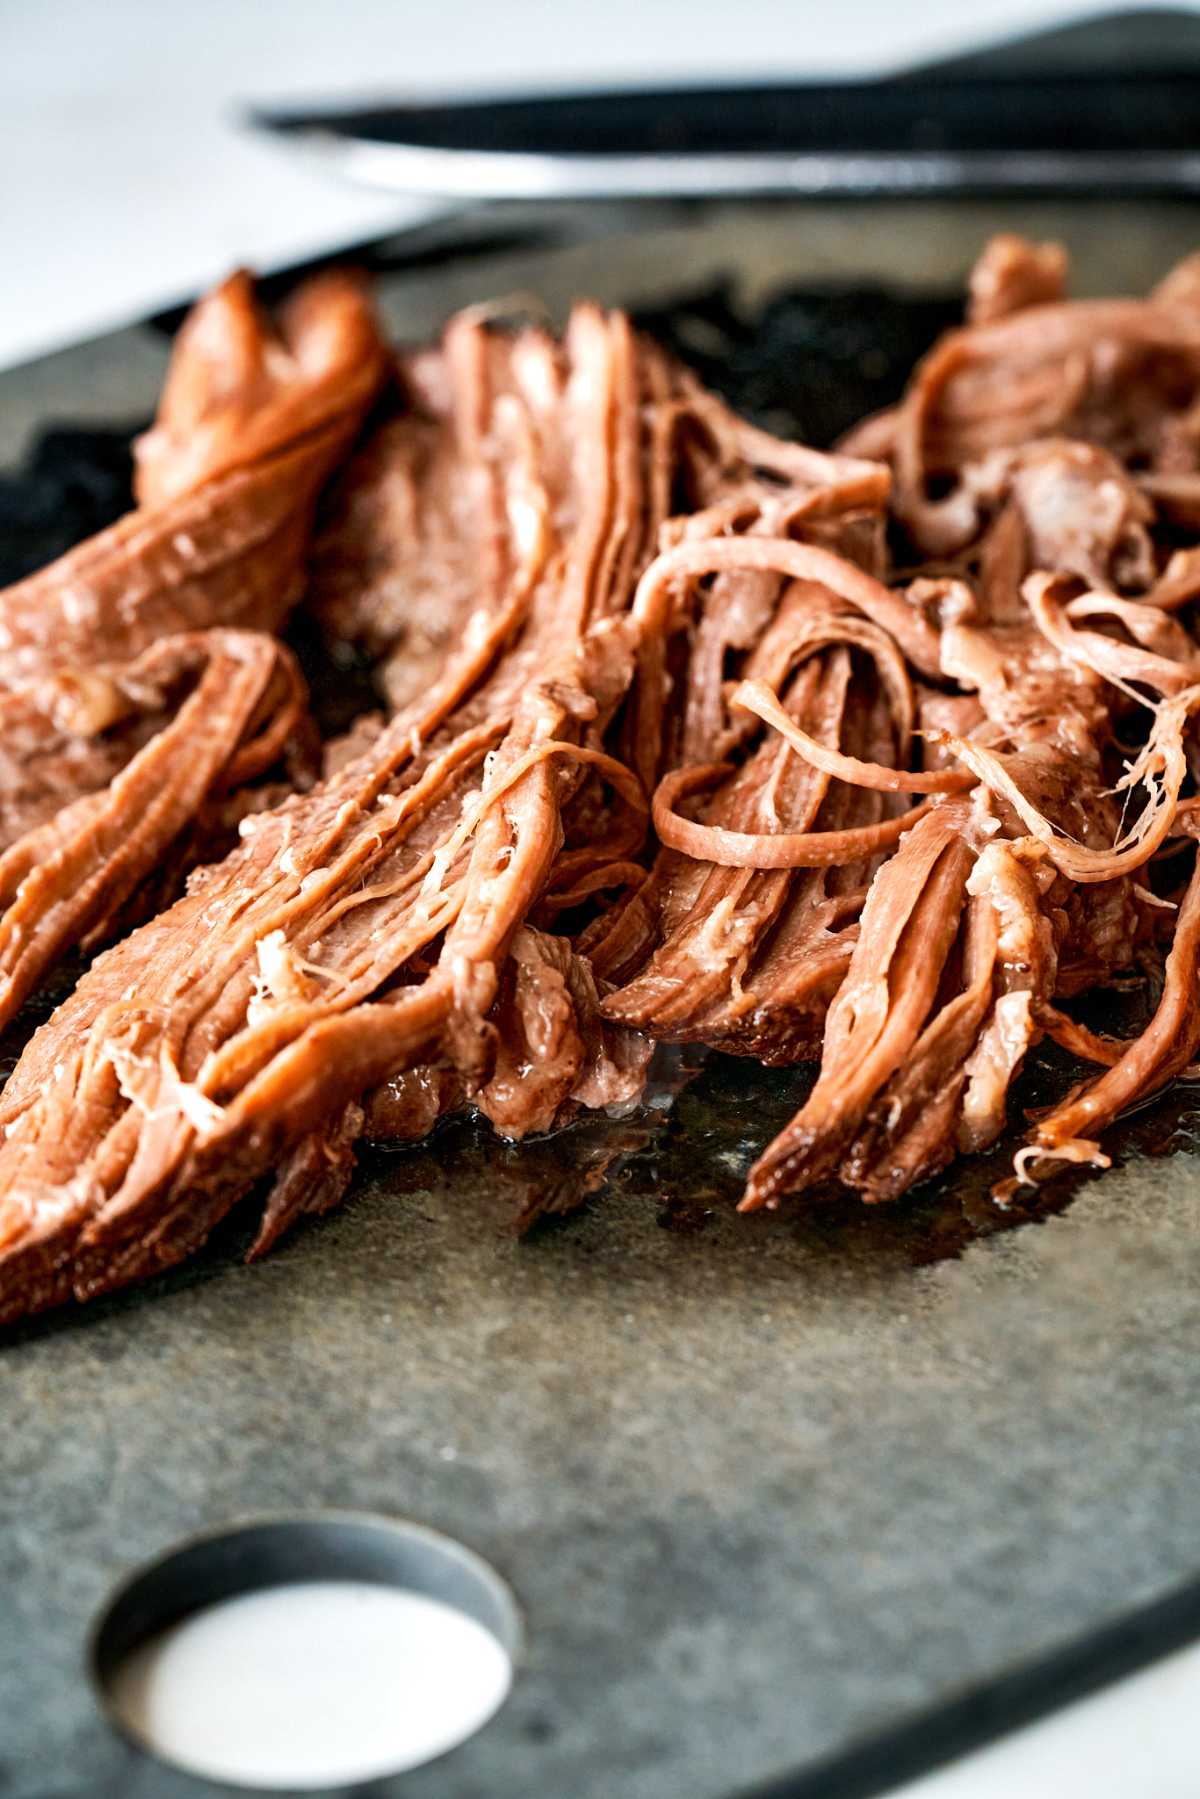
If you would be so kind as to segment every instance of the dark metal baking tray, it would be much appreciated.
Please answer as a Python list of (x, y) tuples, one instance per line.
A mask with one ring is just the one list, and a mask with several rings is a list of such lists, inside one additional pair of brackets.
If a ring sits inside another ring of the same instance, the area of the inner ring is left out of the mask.
[[(1050, 1192), (1034, 1216), (997, 1214), (986, 1197), (989, 1171), (960, 1169), (896, 1207), (868, 1209), (832, 1195), (776, 1217), (734, 1218), (732, 1203), (747, 1159), (794, 1102), (805, 1077), (711, 1058), (666, 1110), (514, 1150), (458, 1125), (406, 1154), (370, 1156), (343, 1212), (298, 1234), (260, 1267), (241, 1266), (237, 1222), (192, 1266), (146, 1288), (9, 1332), (0, 1351), (0, 1792), (4, 1799), (183, 1799), (222, 1791), (136, 1760), (95, 1711), (81, 1669), (86, 1621), (118, 1574), (194, 1528), (253, 1513), (334, 1506), (411, 1514), (463, 1539), (509, 1578), (524, 1608), (528, 1649), (510, 1701), (479, 1736), (431, 1768), (371, 1789), (385, 1796), (705, 1799), (774, 1780), (778, 1792), (878, 1790), (833, 1786), (829, 1765), (919, 1713), (952, 1719), (965, 1691), (1094, 1632), (1199, 1571), (1200, 1109), (1186, 1092), (1127, 1122), (1112, 1173)], [(575, 293), (652, 308), (731, 276), (731, 304), (751, 309), (775, 288), (864, 283), (946, 292), (992, 229), (1061, 235), (1074, 251), (1079, 291), (1141, 290), (1200, 238), (1196, 206), (1017, 203), (1007, 205), (703, 208), (539, 220), (538, 237), (397, 265), (382, 280), (383, 307), (399, 335), (420, 338), (455, 306), (491, 294), (539, 293), (558, 316)], [(0, 465), (50, 421), (125, 422), (150, 412), (167, 350), (162, 334), (143, 327), (80, 347), (0, 377)], [(628, 1132), (624, 1162), (578, 1213), (516, 1237), (517, 1210), (567, 1200), (607, 1130)], [(881, 1752), (906, 1772), (902, 1733)]]

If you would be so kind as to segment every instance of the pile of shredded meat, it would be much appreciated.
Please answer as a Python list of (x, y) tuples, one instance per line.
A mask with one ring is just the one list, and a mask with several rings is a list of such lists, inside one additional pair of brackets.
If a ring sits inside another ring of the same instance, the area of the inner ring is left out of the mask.
[[(393, 358), (356, 283), (328, 276), (304, 287), (273, 326), (240, 276), (200, 303), (180, 337), (156, 424), (137, 446), (137, 510), (0, 599), (0, 1011), (6, 1019), (68, 951), (99, 949), (74, 991), (32, 1038), (0, 1097), (0, 1319), (105, 1291), (181, 1260), (248, 1194), (262, 1205), (253, 1254), (345, 1194), (359, 1138), (418, 1139), (450, 1112), (478, 1113), (509, 1139), (559, 1128), (583, 1111), (636, 1104), (656, 1042), (699, 1044), (774, 1064), (817, 1062), (810, 1097), (749, 1173), (745, 1211), (834, 1178), (869, 1201), (888, 1200), (1004, 1131), (1011, 1087), (1031, 1049), (1048, 1037), (1080, 1060), (1079, 1086), (1027, 1129), (1012, 1181), (1038, 1182), (1064, 1160), (1106, 1165), (1101, 1136), (1115, 1115), (1190, 1067), (1200, 1045), (1200, 877), (1193, 871), (1200, 747), (1200, 260), (1183, 264), (1145, 300), (1067, 302), (1063, 252), (1009, 237), (989, 244), (971, 278), (967, 322), (936, 343), (895, 410), (862, 422), (834, 454), (780, 441), (741, 420), (622, 315), (579, 304), (561, 340), (476, 310), (454, 318), (436, 347)], [(277, 635), (298, 603), (320, 620), (330, 656), (371, 658), (381, 705), (340, 740), (319, 743), (295, 661)], [(1149, 1027), (1129, 1042), (1097, 1034), (1071, 1013), (1075, 997), (1136, 976), (1155, 999)]]

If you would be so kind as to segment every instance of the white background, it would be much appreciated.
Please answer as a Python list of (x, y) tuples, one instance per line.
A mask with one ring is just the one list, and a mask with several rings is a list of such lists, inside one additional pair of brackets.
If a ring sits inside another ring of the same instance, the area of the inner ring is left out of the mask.
[[(432, 0), (428, 6), (368, 0), (0, 0), (0, 367), (122, 321), (207, 285), (237, 262), (268, 268), (421, 217), (428, 205), (352, 191), (248, 138), (230, 120), (235, 105), (248, 98), (528, 89), (629, 79), (882, 73), (920, 59), (1096, 9), (1084, 0), (928, 0), (907, 7), (901, 0), (605, 0)], [(1200, 1736), (1189, 1726), (1200, 1690), (1200, 1657), (1193, 1651), (1017, 1741), (911, 1789), (912, 1799), (1085, 1799), (1177, 1799), (1200, 1793)]]
[(421, 215), (424, 206), (351, 190), (239, 132), (230, 115), (245, 98), (511, 89), (632, 79), (876, 73), (1032, 26), (1084, 15), (1106, 0), (821, 0), (463, 0), (123, 0), (0, 0), (0, 367), (195, 292), (238, 263), (274, 267)]

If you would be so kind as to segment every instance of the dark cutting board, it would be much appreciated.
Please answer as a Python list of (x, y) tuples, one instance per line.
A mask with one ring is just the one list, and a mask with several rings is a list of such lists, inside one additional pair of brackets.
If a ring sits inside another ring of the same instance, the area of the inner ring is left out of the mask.
[[(885, 1210), (828, 1195), (784, 1215), (736, 1219), (732, 1208), (747, 1161), (797, 1102), (805, 1076), (710, 1058), (669, 1105), (515, 1150), (458, 1125), (411, 1153), (367, 1156), (348, 1205), (251, 1270), (239, 1264), (237, 1222), (192, 1268), (110, 1301), (9, 1332), (0, 1351), (0, 1794), (6, 1799), (211, 1795), (219, 1790), (136, 1759), (98, 1718), (81, 1672), (87, 1618), (118, 1573), (194, 1528), (257, 1512), (339, 1505), (410, 1514), (464, 1539), (508, 1575), (525, 1611), (529, 1646), (510, 1701), (480, 1735), (435, 1766), (371, 1790), (408, 1796), (708, 1799), (787, 1773), (795, 1778), (868, 1735), (1079, 1636), (1200, 1571), (1200, 1410), (1194, 1366), (1200, 1315), (1200, 1102), (1182, 1093), (1126, 1123), (1114, 1172), (1050, 1191), (1034, 1215), (998, 1213), (987, 1200), (988, 1169), (955, 1169), (931, 1189)], [(945, 295), (993, 228), (1063, 235), (1075, 254), (1079, 292), (1140, 291), (1200, 240), (1200, 206), (1011, 206), (695, 209), (573, 221), (541, 214), (536, 241), (480, 231), (472, 255), (385, 256), (384, 307), (398, 335), (422, 337), (456, 306), (494, 294), (539, 293), (558, 317), (575, 292), (654, 310), (686, 293), (694, 302), (659, 318), (762, 414), (833, 403), (803, 359), (829, 290), (881, 283)], [(122, 427), (151, 411), (165, 356), (164, 336), (144, 326), (0, 376), (0, 466), (49, 424)], [(781, 286), (808, 294), (771, 314), (778, 387), (743, 321)], [(588, 1176), (618, 1158), (582, 1209), (516, 1235), (515, 1216), (571, 1208)], [(1049, 1065), (1030, 1076), (1026, 1102), (1062, 1076)]]

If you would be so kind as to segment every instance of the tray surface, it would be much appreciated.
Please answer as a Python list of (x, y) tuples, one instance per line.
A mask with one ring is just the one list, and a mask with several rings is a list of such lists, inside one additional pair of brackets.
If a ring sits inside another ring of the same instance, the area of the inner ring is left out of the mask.
[[(368, 1155), (346, 1210), (299, 1233), (260, 1267), (241, 1267), (236, 1222), (188, 1269), (131, 1293), (0, 1335), (5, 1434), (0, 1454), (0, 1794), (5, 1799), (212, 1795), (224, 1790), (142, 1763), (105, 1729), (81, 1677), (85, 1622), (117, 1574), (192, 1529), (251, 1513), (330, 1504), (409, 1514), (463, 1538), (509, 1577), (525, 1609), (529, 1649), (510, 1701), (481, 1735), (429, 1769), (371, 1789), (389, 1795), (715, 1796), (794, 1769), (1111, 1617), (1200, 1569), (1200, 1406), (1193, 1371), (1200, 1302), (1200, 1103), (1185, 1091), (1125, 1124), (1113, 1173), (1050, 1192), (1035, 1223), (989, 1206), (987, 1167), (958, 1171), (892, 1209), (831, 1198), (779, 1217), (734, 1218), (732, 1204), (748, 1159), (795, 1104), (806, 1077), (711, 1057), (668, 1106), (515, 1150), (460, 1125), (413, 1152)], [(1141, 290), (1200, 238), (1200, 208), (1015, 206), (691, 209), (540, 224), (544, 240), (395, 271), (384, 280), (384, 307), (399, 336), (421, 337), (455, 306), (495, 293), (539, 292), (558, 316), (575, 292), (652, 308), (728, 273), (747, 307), (779, 287), (884, 280), (944, 292), (992, 228), (1062, 235), (1075, 253), (1078, 292)], [(163, 337), (139, 329), (47, 359), (0, 380), (0, 466), (55, 420), (119, 426), (150, 411), (166, 353)], [(617, 1169), (580, 1212), (516, 1236), (515, 1215), (570, 1206), (585, 1175), (617, 1149)], [(682, 1071), (667, 1058), (662, 1100)]]

